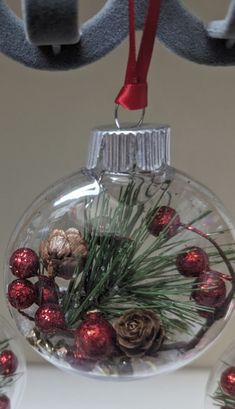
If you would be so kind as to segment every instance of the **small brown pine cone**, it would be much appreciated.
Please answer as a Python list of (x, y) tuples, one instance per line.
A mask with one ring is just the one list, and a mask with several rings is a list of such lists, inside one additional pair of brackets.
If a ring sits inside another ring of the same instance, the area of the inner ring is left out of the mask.
[(80, 257), (86, 257), (88, 253), (88, 247), (87, 243), (78, 229), (74, 228), (69, 228), (65, 233), (70, 246), (71, 255), (75, 257), (79, 256)]
[(56, 276), (67, 280), (71, 279), (73, 277), (74, 273), (77, 268), (81, 271), (83, 268), (86, 261), (85, 257), (79, 258), (71, 257), (67, 257), (59, 261), (55, 259), (50, 262), (49, 270), (51, 265), (51, 267), (53, 271)]
[(127, 310), (120, 318), (115, 321), (113, 325), (116, 331), (117, 337), (117, 343), (120, 349), (130, 358), (139, 358), (148, 355), (153, 355), (157, 353), (164, 339), (165, 333), (161, 325), (160, 319), (158, 317), (153, 311), (137, 309), (133, 309), (131, 310)]
[(79, 259), (84, 261), (88, 253), (88, 247), (87, 243), (82, 236), (79, 230), (74, 228), (71, 228), (65, 231), (60, 229), (56, 229), (52, 231), (47, 239), (42, 241), (40, 245), (39, 254), (43, 261), (43, 263), (47, 269), (50, 276), (56, 275), (60, 276), (64, 278), (71, 278), (75, 269), (79, 262), (80, 263)]

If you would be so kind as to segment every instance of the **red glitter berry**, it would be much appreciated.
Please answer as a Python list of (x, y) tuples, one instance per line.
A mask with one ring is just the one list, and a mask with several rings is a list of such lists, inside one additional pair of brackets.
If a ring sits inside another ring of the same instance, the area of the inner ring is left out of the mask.
[(18, 366), (18, 361), (16, 356), (13, 352), (9, 350), (4, 350), (0, 355), (0, 375), (2, 375), (7, 376), (12, 375), (15, 373)]
[(3, 395), (0, 395), (0, 409), (11, 409), (11, 406), (9, 398), (5, 395), (1, 394)]
[(209, 271), (211, 272), (204, 273), (200, 276), (196, 282), (196, 290), (192, 293), (192, 297), (196, 302), (197, 304), (208, 307), (220, 307), (223, 303), (225, 299), (226, 295), (226, 287), (224, 281), (220, 278), (219, 273), (214, 271)]
[(77, 330), (75, 336), (75, 340), (76, 346), (83, 354), (89, 358), (97, 360), (106, 358), (111, 355), (114, 349), (116, 335), (115, 331), (110, 323), (102, 318), (92, 319), (85, 319)]
[(156, 213), (148, 227), (149, 232), (154, 236), (157, 237), (164, 229), (165, 233), (165, 234), (168, 239), (174, 236), (175, 235), (180, 224), (180, 218), (179, 216), (173, 208), (166, 206), (162, 206), (158, 208)]
[(19, 310), (27, 309), (28, 308), (34, 303), (35, 299), (35, 294), (34, 285), (28, 280), (19, 279), (12, 282), (8, 287), (8, 299), (11, 305), (15, 308)]
[(38, 274), (39, 264), (39, 258), (35, 251), (29, 248), (20, 248), (13, 253), (10, 259), (10, 267), (13, 274), (19, 278), (23, 279), (24, 278), (29, 278), (34, 276)]
[(232, 396), (235, 396), (235, 367), (230, 367), (224, 371), (221, 377), (220, 384), (224, 392)]
[(208, 270), (209, 266), (209, 260), (208, 256), (205, 252), (205, 251), (198, 247), (190, 247), (183, 252), (179, 254), (176, 260), (176, 265), (179, 272), (183, 275), (187, 277), (197, 277), (202, 273)]
[(38, 305), (49, 304), (58, 304), (59, 300), (59, 289), (57, 285), (55, 284), (54, 280), (46, 276), (40, 276), (39, 280), (35, 284), (35, 301)]
[(49, 332), (54, 332), (58, 329), (65, 329), (66, 325), (65, 316), (62, 310), (58, 305), (54, 304), (47, 304), (38, 308), (35, 315), (35, 323), (38, 329), (42, 330), (40, 331), (51, 333)]

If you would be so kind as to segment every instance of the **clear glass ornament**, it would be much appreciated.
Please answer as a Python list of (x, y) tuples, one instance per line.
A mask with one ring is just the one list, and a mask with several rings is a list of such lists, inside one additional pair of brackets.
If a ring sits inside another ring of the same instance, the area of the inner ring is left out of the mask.
[(1, 409), (15, 409), (20, 403), (24, 392), (26, 381), (26, 370), (24, 353), (16, 336), (15, 332), (4, 318), (0, 316), (0, 405)]
[(92, 376), (131, 379), (139, 378), (174, 370), (185, 365), (200, 355), (222, 331), (232, 312), (235, 278), (232, 262), (234, 251), (234, 227), (223, 206), (211, 192), (169, 164), (169, 149), (170, 131), (168, 127), (145, 126), (133, 129), (97, 129), (93, 131), (87, 167), (53, 185), (28, 208), (15, 230), (10, 241), (5, 262), (5, 273), (10, 310), (21, 332), (32, 346), (46, 359), (58, 367), (71, 372), (88, 374)]
[(206, 390), (205, 409), (213, 409), (217, 408), (230, 409), (235, 409), (235, 344), (233, 341), (233, 344), (229, 346), (219, 359), (211, 371), (208, 381)]

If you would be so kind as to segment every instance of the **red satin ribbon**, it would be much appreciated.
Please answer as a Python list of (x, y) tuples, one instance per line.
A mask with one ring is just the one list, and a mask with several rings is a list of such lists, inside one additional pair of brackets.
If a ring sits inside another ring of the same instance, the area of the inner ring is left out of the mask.
[(129, 0), (129, 55), (126, 73), (125, 82), (114, 103), (121, 105), (124, 108), (130, 110), (135, 110), (144, 109), (148, 104), (148, 90), (147, 77), (152, 56), (160, 13), (161, 5), (161, 0), (149, 0), (148, 9), (138, 57), (136, 60), (136, 46), (135, 23), (135, 0)]

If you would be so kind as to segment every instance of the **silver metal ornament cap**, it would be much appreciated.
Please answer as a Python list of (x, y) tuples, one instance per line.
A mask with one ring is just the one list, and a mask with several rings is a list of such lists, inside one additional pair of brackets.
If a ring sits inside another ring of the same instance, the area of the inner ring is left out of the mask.
[(121, 128), (123, 129), (104, 127), (93, 129), (91, 134), (91, 138), (87, 164), (88, 169), (98, 168), (101, 170), (116, 173), (124, 173), (133, 171), (148, 172), (158, 172), (162, 170), (170, 164), (170, 126), (141, 125), (143, 126), (136, 128)]

